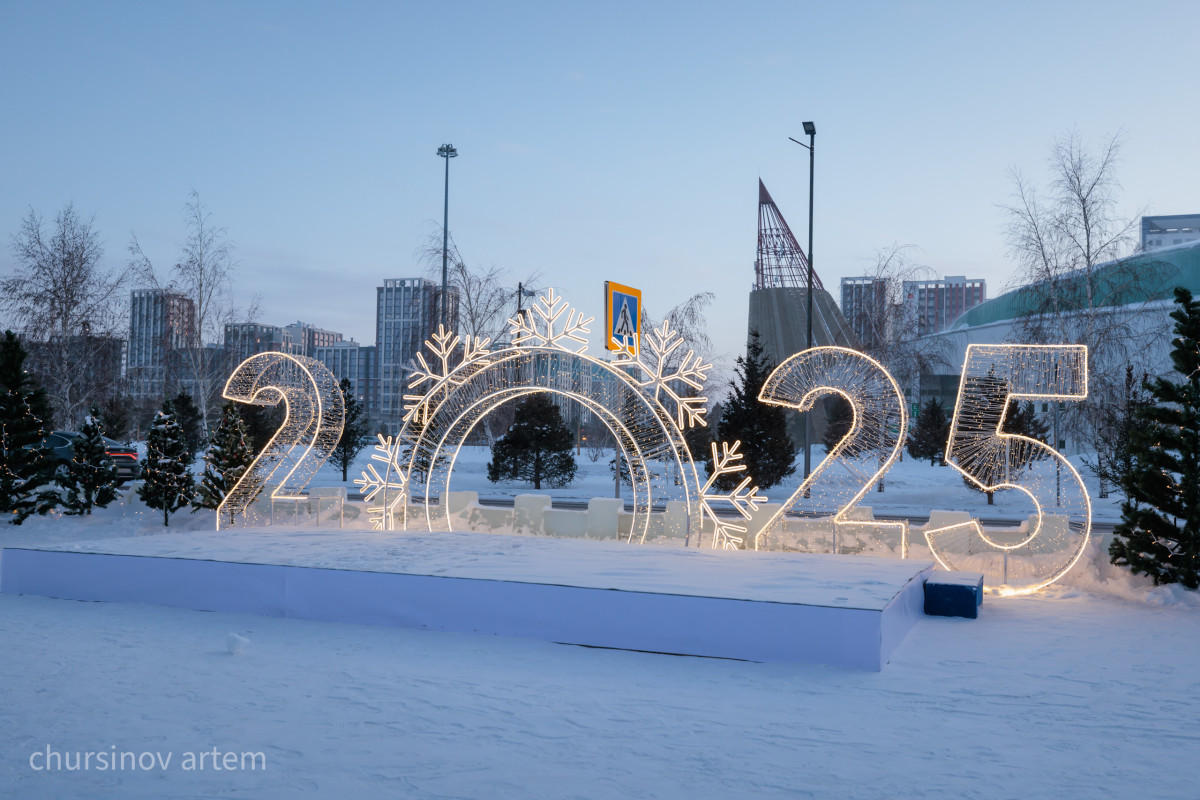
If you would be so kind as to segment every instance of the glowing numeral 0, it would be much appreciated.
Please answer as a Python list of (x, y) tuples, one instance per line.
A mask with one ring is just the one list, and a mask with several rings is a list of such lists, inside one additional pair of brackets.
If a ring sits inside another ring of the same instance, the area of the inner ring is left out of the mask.
[(253, 355), (241, 363), (227, 381), (223, 394), (226, 399), (254, 405), (274, 405), (284, 401), (285, 417), (283, 424), (220, 504), (217, 513), (217, 528), (231, 527), (240, 515), (242, 528), (262, 524), (270, 518), (255, 509), (256, 502), (265, 491), (269, 500), (304, 500), (303, 490), (336, 446), (341, 436), (344, 420), (344, 401), (336, 378), (324, 364), (309, 357), (273, 352)]
[(1056, 581), (1078, 561), (1088, 541), (1091, 521), (1090, 501), (1079, 473), (1056, 449), (1032, 438), (1001, 432), (1012, 400), (1081, 400), (1087, 395), (1087, 351), (1085, 346), (1053, 345), (968, 345), (945, 460), (983, 490), (1016, 489), (1031, 497), (1037, 511), (1028, 528), (987, 532), (977, 520), (926, 531), (926, 539), (935, 558), (947, 569), (961, 569), (984, 573), (987, 586), (1004, 594), (1028, 593)]

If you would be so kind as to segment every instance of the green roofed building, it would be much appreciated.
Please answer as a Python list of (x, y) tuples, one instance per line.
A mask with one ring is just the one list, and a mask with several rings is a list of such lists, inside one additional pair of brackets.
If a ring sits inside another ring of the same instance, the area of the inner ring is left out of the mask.
[[(1166, 247), (1098, 265), (1091, 271), (1091, 307), (1112, 315), (1109, 319), (1125, 322), (1136, 335), (1137, 371), (1156, 375), (1171, 371), (1169, 336), (1174, 287), (1182, 285), (1200, 297), (1200, 240)], [(944, 373), (921, 376), (921, 402), (935, 396), (952, 407), (956, 396), (960, 371), (967, 345), (1029, 342), (1028, 322), (1042, 316), (1066, 315), (1068, 329), (1072, 319), (1084, 320), (1081, 312), (1089, 308), (1087, 275), (1079, 271), (1052, 281), (1020, 287), (973, 307), (959, 316), (946, 330), (926, 337), (939, 347), (947, 362)]]

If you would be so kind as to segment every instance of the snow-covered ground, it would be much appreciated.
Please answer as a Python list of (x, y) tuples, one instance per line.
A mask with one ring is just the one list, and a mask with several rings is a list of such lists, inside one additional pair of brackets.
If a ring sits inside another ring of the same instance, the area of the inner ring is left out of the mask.
[[(1200, 764), (1200, 595), (1173, 587), (1157, 587), (1113, 567), (1096, 550), (1059, 585), (1032, 597), (987, 599), (978, 620), (924, 618), (880, 674), (814, 666), (772, 665), (579, 648), (522, 640), (0, 595), (0, 797), (751, 797), (1198, 797)], [(964, 488), (952, 471), (906, 461), (889, 472), (886, 492), (872, 496), (875, 513), (926, 515), (930, 508), (966, 509), (997, 518), (1009, 513)], [(162, 533), (161, 519), (133, 499), (85, 518), (40, 518), (0, 529), (0, 546)], [(66, 770), (78, 753), (158, 754), (152, 769), (101, 770), (94, 754), (88, 770)], [(550, 492), (566, 500), (611, 495), (607, 466), (584, 459), (580, 485)], [(487, 485), (478, 453), (460, 462), (453, 486), (492, 497), (531, 490)], [(212, 512), (179, 513), (171, 521), (175, 536), (212, 528)], [(1099, 520), (1116, 509), (1095, 499)], [(317, 484), (341, 480), (326, 467)]]
[[(1021, 520), (1034, 511), (1032, 505), (1024, 495), (1014, 490), (995, 494), (995, 505), (989, 506), (985, 495), (964, 486), (960, 474), (948, 466), (933, 466), (906, 456), (885, 474), (885, 492), (870, 491), (865, 501), (879, 515), (925, 518), (931, 509), (963, 510), (975, 513), (983, 518)], [(530, 484), (510, 483), (491, 484), (486, 480), (486, 469), (490, 454), (486, 447), (463, 447), (456, 460), (451, 483), (451, 489), (477, 491), (481, 498), (510, 498), (518, 494), (535, 492)], [(568, 486), (557, 489), (542, 488), (537, 493), (550, 495), (557, 500), (585, 500), (595, 497), (613, 497), (614, 483), (609, 463), (612, 454), (606, 453), (593, 463), (585, 451), (576, 457), (578, 472), (575, 480)], [(1106, 498), (1099, 498), (1099, 485), (1078, 457), (1070, 459), (1084, 479), (1092, 501), (1093, 519), (1099, 523), (1119, 522), (1121, 495), (1114, 491)], [(800, 483), (801, 469), (784, 483), (764, 491), (771, 501), (783, 502)], [(326, 464), (314, 479), (312, 485), (341, 485), (341, 474)], [(369, 460), (372, 450), (362, 452), (357, 465), (349, 471), (347, 485), (351, 492), (356, 488), (352, 482)], [(815, 463), (824, 456), (823, 449), (816, 446), (813, 453)]]

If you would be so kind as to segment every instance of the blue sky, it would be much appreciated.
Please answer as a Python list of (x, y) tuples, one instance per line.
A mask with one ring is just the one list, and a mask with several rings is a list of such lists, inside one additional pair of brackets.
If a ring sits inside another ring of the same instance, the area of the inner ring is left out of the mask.
[(919, 246), (918, 259), (941, 273), (984, 277), (993, 296), (1014, 279), (1000, 232), (1010, 165), (1039, 180), (1053, 137), (1075, 127), (1090, 143), (1123, 128), (1125, 214), (1200, 212), (1200, 104), (1194, 94), (1200, 3), (1158, 3), (1151, 14), (1113, 3), (272, 3), (74, 3), (0, 1), (0, 236), (0, 273), (14, 267), (8, 242), (30, 205), (50, 219), (68, 200), (97, 220), (110, 261), (122, 263), (131, 231), (163, 268), (174, 262), (183, 234), (183, 205), (193, 187), (238, 247), (240, 295), (262, 294), (264, 322), (309, 321), (370, 343), (374, 339), (373, 293), (382, 278), (420, 274), (413, 250), (441, 224), (443, 164), (434, 151), (448, 141), (461, 153), (451, 164), (450, 227), (469, 263), (507, 268), (517, 277), (534, 270), (581, 309), (600, 318), (603, 280), (641, 287), (650, 313), (659, 314), (697, 290), (714, 291), (718, 299), (709, 325), (721, 351), (736, 352), (744, 339), (755, 246), (757, 178), (762, 177), (802, 242), (807, 226), (807, 152), (789, 141), (809, 118), (817, 123), (815, 266), (827, 285), (864, 270), (876, 249), (896, 242)]

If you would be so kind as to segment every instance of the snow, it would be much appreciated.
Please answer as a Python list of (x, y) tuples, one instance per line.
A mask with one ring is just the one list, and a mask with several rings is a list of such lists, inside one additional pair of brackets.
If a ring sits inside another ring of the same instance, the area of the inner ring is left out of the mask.
[[(581, 648), (522, 640), (0, 594), (0, 797), (578, 797), (957, 797), (972, 798), (1115, 797), (1196, 798), (1200, 768), (1200, 595), (1175, 587), (1159, 587), (1110, 565), (1097, 544), (1062, 582), (1031, 597), (986, 598), (978, 619), (925, 618), (911, 631), (879, 674), (816, 666), (774, 665)], [(175, 537), (181, 549), (213, 526), (212, 512), (176, 513), (165, 535), (160, 516), (126, 493), (123, 503), (84, 517), (33, 518), (20, 527), (0, 526), (0, 546), (74, 543), (120, 537)], [(999, 518), (1027, 514), (998, 494), (996, 508), (965, 488), (952, 470), (906, 461), (889, 472), (886, 492), (871, 495), (876, 514), (927, 516), (930, 508), (963, 509)], [(56, 753), (130, 751), (173, 755), (166, 770), (33, 770), (29, 756), (48, 747)], [(184, 769), (184, 755), (213, 750), (263, 753), (266, 769)], [(546, 492), (564, 500), (612, 495), (606, 457), (596, 470), (584, 456), (579, 485)], [(495, 488), (473, 474), (479, 456), (460, 459), (453, 487), (492, 496), (530, 492), (524, 485)], [(1098, 519), (1116, 519), (1117, 502), (1095, 498)], [(316, 484), (341, 484), (327, 467)]]
[(584, 588), (882, 610), (911, 579), (934, 562), (865, 556), (852, 559), (825, 554), (768, 553), (672, 547), (632, 547), (626, 543), (478, 533), (413, 533), (346, 530), (255, 530), (190, 532), (187, 536), (165, 535), (46, 545), (46, 549), (160, 558), (177, 558), (292, 566), (574, 586)]

